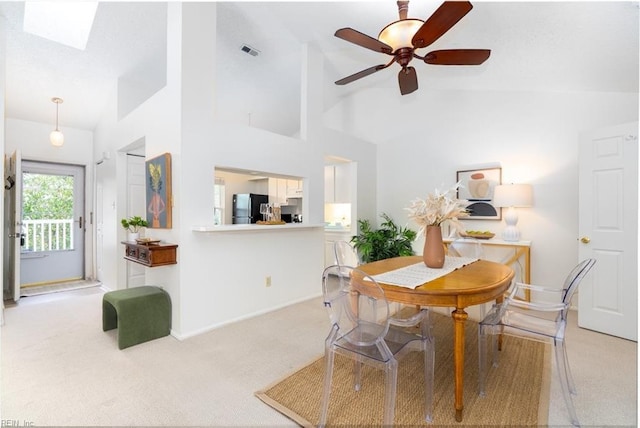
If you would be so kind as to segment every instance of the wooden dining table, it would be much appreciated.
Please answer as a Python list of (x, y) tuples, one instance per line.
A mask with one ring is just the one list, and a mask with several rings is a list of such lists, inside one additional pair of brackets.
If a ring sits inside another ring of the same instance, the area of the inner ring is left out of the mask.
[[(455, 417), (458, 422), (462, 421), (463, 408), (464, 348), (465, 323), (468, 317), (465, 307), (484, 303), (494, 300), (498, 303), (502, 302), (504, 294), (509, 287), (514, 276), (514, 271), (509, 267), (499, 263), (483, 260), (478, 260), (451, 272), (412, 288), (378, 282), (383, 289), (387, 300), (404, 304), (428, 307), (454, 307), (452, 314), (454, 326)], [(358, 266), (359, 270), (371, 276), (385, 273), (423, 262), (422, 256), (409, 256), (392, 258), (369, 263)]]

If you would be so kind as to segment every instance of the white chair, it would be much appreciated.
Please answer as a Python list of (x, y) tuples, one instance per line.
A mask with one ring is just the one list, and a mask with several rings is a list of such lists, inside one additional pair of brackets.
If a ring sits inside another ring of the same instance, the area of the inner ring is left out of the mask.
[[(427, 310), (414, 306), (410, 307), (397, 303), (390, 303), (391, 313), (393, 314), (390, 318), (390, 323), (401, 327), (418, 325), (421, 317), (425, 315), (418, 312)], [(356, 250), (348, 241), (335, 241), (334, 246), (335, 264), (339, 266), (355, 267), (360, 265), (361, 263)]]
[(420, 334), (416, 334), (390, 324), (389, 306), (381, 287), (374, 279), (360, 271), (351, 267), (334, 265), (326, 268), (322, 277), (324, 304), (328, 311), (332, 326), (329, 334), (325, 341), (325, 351), (326, 367), (319, 426), (325, 427), (327, 420), (335, 354), (339, 354), (354, 360), (354, 389), (359, 392), (361, 385), (361, 363), (385, 370), (383, 426), (392, 426), (395, 414), (395, 401), (397, 382), (398, 360), (412, 350), (424, 352), (425, 412), (425, 421), (432, 422), (433, 398), (434, 347), (428, 316), (429, 312), (425, 310), (419, 312), (420, 316), (412, 319), (420, 324)]
[(448, 255), (456, 257), (468, 257), (482, 259), (484, 258), (484, 251), (480, 240), (472, 238), (463, 237), (452, 240), (448, 247)]
[(340, 240), (342, 241), (335, 241), (333, 246), (335, 259), (335, 264), (341, 266), (348, 266), (355, 267), (361, 264), (359, 258), (355, 249), (349, 242)]
[[(564, 339), (567, 319), (572, 296), (581, 281), (595, 263), (595, 259), (586, 259), (577, 265), (568, 276), (561, 289), (549, 288), (521, 283), (516, 283), (508, 297), (499, 305), (495, 305), (479, 325), (479, 395), (485, 396), (485, 386), (488, 368), (488, 352), (492, 354), (493, 367), (498, 367), (498, 351), (501, 346), (501, 341), (495, 340), (503, 334), (515, 335), (527, 339), (547, 341), (552, 341), (554, 345), (556, 363), (565, 402), (573, 425), (579, 426), (579, 422), (576, 414), (571, 395), (576, 393), (575, 385), (569, 366)], [(519, 290), (528, 289), (534, 291), (541, 302), (527, 302), (516, 298)]]

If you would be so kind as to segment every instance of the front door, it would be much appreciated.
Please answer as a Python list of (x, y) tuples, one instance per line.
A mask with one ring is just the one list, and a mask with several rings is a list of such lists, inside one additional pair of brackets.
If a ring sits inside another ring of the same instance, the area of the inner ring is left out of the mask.
[(591, 274), (586, 277), (578, 291), (579, 301), (578, 324), (582, 327), (636, 341), (637, 337), (638, 237), (638, 122), (591, 132), (581, 137), (579, 166), (579, 259), (595, 258), (597, 262)]
[(20, 252), (20, 288), (32, 286), (57, 283), (84, 279), (85, 253), (84, 249), (85, 235), (84, 192), (85, 171), (83, 166), (39, 162), (23, 160), (22, 165), (20, 198), (18, 202), (21, 213), (20, 222), (21, 229)]
[(5, 266), (3, 278), (5, 286), (3, 289), (4, 298), (11, 299), (17, 302), (20, 298), (20, 257), (22, 233), (21, 220), (21, 207), (18, 195), (21, 194), (21, 153), (15, 150), (9, 158), (5, 159), (5, 166), (7, 173), (7, 177), (5, 183), (5, 224), (4, 255), (3, 266)]

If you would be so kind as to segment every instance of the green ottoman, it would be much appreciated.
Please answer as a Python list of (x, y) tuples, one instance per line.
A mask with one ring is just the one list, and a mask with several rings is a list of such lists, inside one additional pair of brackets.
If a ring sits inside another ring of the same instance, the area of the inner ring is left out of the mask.
[(161, 288), (154, 286), (143, 286), (104, 293), (102, 305), (103, 331), (118, 328), (118, 349), (123, 349), (141, 343), (166, 336), (170, 333), (171, 323), (171, 302), (169, 294)]

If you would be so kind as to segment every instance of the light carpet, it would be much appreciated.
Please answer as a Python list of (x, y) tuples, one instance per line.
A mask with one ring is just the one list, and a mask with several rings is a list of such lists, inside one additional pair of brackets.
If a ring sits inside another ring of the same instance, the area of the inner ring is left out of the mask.
[[(317, 359), (323, 353), (323, 342), (329, 330), (329, 320), (320, 297), (295, 304), (261, 316), (233, 323), (181, 341), (169, 336), (121, 350), (117, 349), (117, 330), (102, 332), (101, 303), (103, 291), (99, 286), (80, 290), (50, 294), (21, 299), (17, 305), (5, 308), (5, 323), (0, 330), (0, 413), (5, 420), (29, 421), (38, 426), (124, 426), (279, 427), (295, 427), (296, 423), (255, 397), (255, 392)], [(569, 360), (579, 394), (573, 398), (582, 426), (637, 427), (637, 343), (578, 328), (575, 312), (569, 318), (567, 333)], [(556, 372), (552, 372), (548, 427), (567, 427), (569, 422)], [(467, 393), (475, 394), (477, 387), (474, 380), (465, 375)], [(437, 337), (440, 344), (451, 341), (450, 337)], [(434, 427), (440, 428), (445, 422), (436, 420)], [(465, 407), (465, 419), (470, 408), (467, 400)], [(475, 350), (468, 347), (467, 356)], [(452, 325), (448, 316), (445, 325)]]
[[(434, 335), (436, 339), (435, 392), (434, 421), (435, 426), (449, 425), (486, 426), (524, 426), (547, 425), (550, 377), (550, 348), (547, 344), (505, 336), (501, 355), (500, 367), (491, 369), (487, 382), (486, 397), (482, 398), (477, 395), (478, 374), (477, 323), (468, 320), (465, 327), (464, 408), (462, 424), (455, 422), (452, 325), (450, 318), (434, 314)], [(357, 393), (353, 388), (352, 362), (347, 357), (337, 356), (335, 363), (328, 419), (328, 425), (368, 426), (381, 424), (384, 387), (382, 370), (366, 367), (363, 373), (362, 389)], [(324, 376), (324, 358), (320, 358), (280, 381), (256, 393), (257, 397), (302, 426), (314, 426), (318, 424)], [(395, 424), (407, 426), (428, 425), (424, 420), (424, 394), (423, 373), (424, 361), (420, 352), (412, 352), (400, 361), (396, 402)]]

